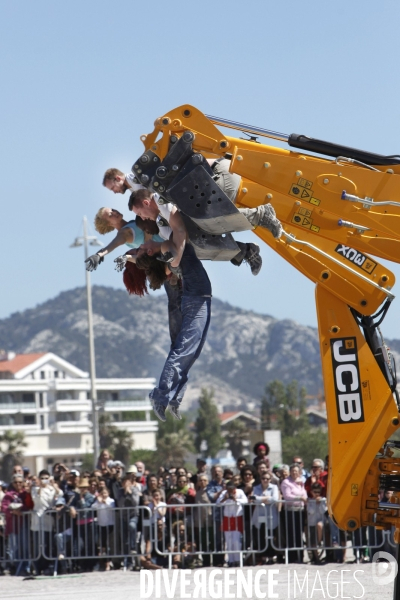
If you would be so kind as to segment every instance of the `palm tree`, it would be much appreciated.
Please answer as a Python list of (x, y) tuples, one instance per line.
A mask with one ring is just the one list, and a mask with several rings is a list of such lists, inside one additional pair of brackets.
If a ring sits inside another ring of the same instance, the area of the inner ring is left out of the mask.
[(109, 450), (115, 460), (119, 460), (128, 466), (130, 461), (130, 454), (133, 447), (133, 443), (132, 434), (126, 430), (118, 429), (113, 423), (111, 415), (104, 413), (100, 415), (99, 422), (99, 429), (100, 447)]
[(116, 429), (113, 440), (112, 449), (115, 460), (119, 460), (124, 463), (127, 468), (129, 466), (130, 454), (133, 447), (133, 443), (132, 434), (126, 430)]
[(111, 451), (111, 447), (113, 443), (113, 440), (118, 429), (113, 425), (113, 421), (111, 415), (107, 413), (101, 413), (99, 416), (99, 438), (100, 448), (107, 449)]
[(169, 433), (163, 436), (157, 443), (157, 449), (159, 454), (162, 458), (165, 465), (168, 466), (174, 465), (175, 466), (182, 466), (184, 463), (185, 456), (187, 452), (192, 452), (194, 450), (190, 434), (186, 431), (176, 433)]
[(2, 464), (2, 478), (6, 481), (10, 481), (12, 476), (12, 471), (15, 464), (22, 462), (23, 456), (23, 449), (27, 447), (28, 443), (24, 440), (25, 436), (24, 432), (12, 431), (6, 431), (4, 434), (0, 435), (0, 447), (5, 445), (5, 449), (3, 449)]

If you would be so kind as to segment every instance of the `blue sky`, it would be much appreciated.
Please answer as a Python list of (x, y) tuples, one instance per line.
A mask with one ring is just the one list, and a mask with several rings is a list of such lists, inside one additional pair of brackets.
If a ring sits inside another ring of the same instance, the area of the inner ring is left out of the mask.
[[(0, 101), (0, 159), (2, 178), (0, 247), (3, 259), (0, 264), (1, 297), (0, 318), (35, 305), (63, 291), (84, 284), (83, 250), (68, 247), (80, 232), (83, 214), (91, 221), (99, 206), (112, 206), (126, 213), (127, 196), (114, 196), (100, 185), (104, 170), (112, 165), (128, 171), (143, 148), (138, 136), (151, 130), (155, 118), (183, 103), (195, 104), (203, 112), (287, 133), (295, 132), (384, 154), (399, 153), (400, 78), (398, 68), (400, 7), (399, 2), (339, 1), (333, 3), (259, 0), (227, 3), (181, 1), (137, 3), (129, 0), (69, 2), (27, 0), (18, 2), (0, 1), (0, 67), (2, 86)], [(248, 266), (238, 269), (227, 263), (205, 263), (212, 280), (214, 295), (237, 306), (316, 326), (313, 285), (265, 246), (262, 250), (264, 265), (259, 277), (253, 277)], [(109, 258), (92, 277), (93, 283), (122, 287), (121, 279)], [(383, 329), (391, 337), (400, 337), (399, 300), (391, 308)], [(237, 238), (254, 240), (253, 234), (241, 234)], [(397, 264), (391, 269), (400, 276)]]

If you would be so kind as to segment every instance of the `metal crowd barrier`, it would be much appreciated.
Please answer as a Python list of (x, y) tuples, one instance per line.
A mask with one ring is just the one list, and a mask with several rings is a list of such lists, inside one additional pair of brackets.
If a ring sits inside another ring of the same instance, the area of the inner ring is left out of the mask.
[(229, 565), (240, 566), (273, 559), (282, 562), (303, 562), (304, 558), (317, 562), (324, 556), (330, 561), (343, 562), (345, 552), (352, 550), (357, 563), (381, 548), (393, 552), (395, 545), (389, 532), (383, 532), (371, 527), (362, 528), (350, 534), (339, 530), (325, 513), (321, 516), (318, 524), (304, 507), (280, 500), (269, 504), (231, 502), (218, 504), (177, 504), (160, 507), (152, 512), (148, 506), (119, 508), (83, 509), (72, 511), (62, 508), (48, 511), (40, 518), (32, 518), (33, 513), (23, 513), (19, 516), (13, 516), (10, 533), (6, 535), (0, 531), (0, 566), (9, 566), (16, 574), (48, 564), (56, 574), (60, 563), (89, 569), (99, 562), (119, 561), (126, 568), (129, 564), (140, 567), (142, 557), (148, 557), (159, 566), (170, 568), (174, 565), (193, 568), (199, 566), (223, 566), (226, 557)]
[(8, 565), (13, 572), (18, 575), (23, 572), (29, 572), (32, 568), (32, 564), (40, 559), (40, 532), (32, 530), (32, 512), (22, 512), (20, 515), (12, 514), (2, 516), (3, 527), (0, 531), (0, 565), (4, 568)]

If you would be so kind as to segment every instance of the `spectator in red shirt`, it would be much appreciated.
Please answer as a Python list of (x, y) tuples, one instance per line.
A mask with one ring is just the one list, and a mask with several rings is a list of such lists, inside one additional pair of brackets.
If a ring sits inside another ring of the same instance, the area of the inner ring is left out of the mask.
[[(33, 501), (30, 493), (24, 489), (24, 479), (22, 475), (14, 473), (10, 487), (5, 494), (1, 503), (1, 510), (5, 515), (5, 533), (7, 541), (7, 552), (10, 562), (14, 564), (14, 561), (21, 561), (29, 558), (29, 522), (23, 519), (23, 513), (33, 509)], [(20, 567), (24, 568), (21, 562)]]
[(323, 479), (324, 463), (321, 459), (317, 458), (313, 460), (311, 474), (306, 480), (305, 485), (305, 489), (309, 498), (312, 498), (311, 487), (314, 483), (318, 483), (321, 487), (321, 496), (326, 498), (326, 484)]

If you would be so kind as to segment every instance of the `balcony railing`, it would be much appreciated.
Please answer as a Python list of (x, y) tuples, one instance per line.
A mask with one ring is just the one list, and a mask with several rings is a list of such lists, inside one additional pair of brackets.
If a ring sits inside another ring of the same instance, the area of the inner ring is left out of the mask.
[(31, 402), (0, 402), (0, 414), (12, 414), (23, 411), (34, 412), (36, 411), (36, 405), (35, 401)]
[(30, 425), (24, 424), (10, 424), (4, 425), (0, 423), (0, 432), (3, 431), (9, 430), (18, 431), (28, 432), (29, 431), (39, 431), (40, 429), (39, 424), (28, 424)]
[[(147, 399), (142, 399), (138, 400), (134, 399), (126, 399), (122, 400), (108, 400), (104, 402), (104, 407), (105, 411), (113, 411), (128, 410), (130, 411), (151, 409), (151, 402)], [(102, 403), (101, 399), (98, 403)]]
[(91, 421), (59, 421), (52, 424), (50, 428), (53, 433), (90, 433), (92, 428)]
[(125, 430), (131, 433), (142, 433), (157, 432), (158, 428), (158, 421), (120, 421), (112, 423), (119, 429)]
[(86, 399), (82, 400), (78, 399), (74, 400), (75, 399), (66, 399), (62, 400), (56, 400), (56, 412), (74, 412), (91, 411), (91, 401)]

